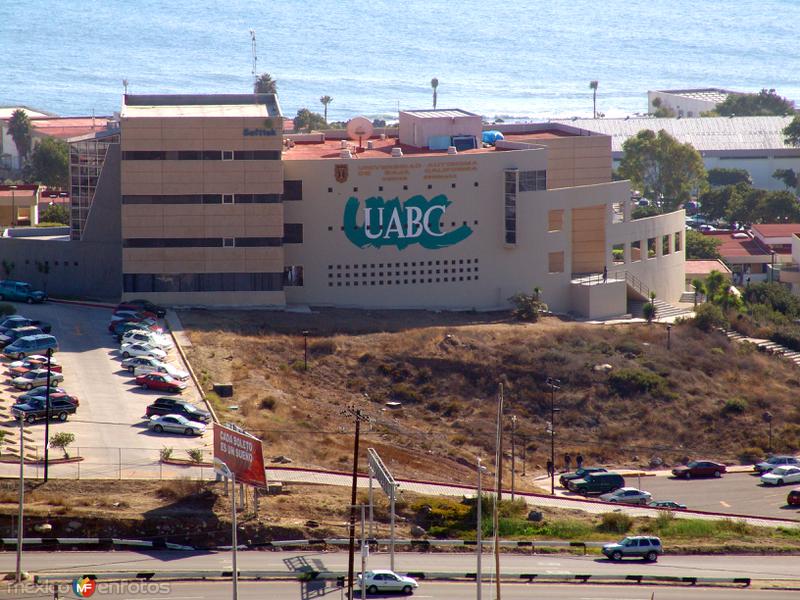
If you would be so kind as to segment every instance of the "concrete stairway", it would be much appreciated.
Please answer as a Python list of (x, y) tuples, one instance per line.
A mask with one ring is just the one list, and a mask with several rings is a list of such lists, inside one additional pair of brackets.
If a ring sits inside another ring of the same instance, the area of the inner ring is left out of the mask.
[[(681, 296), (679, 301), (682, 303), (694, 303), (695, 297), (694, 291), (688, 290), (683, 292)], [(702, 297), (698, 296), (698, 301), (700, 301)]]
[[(662, 300), (656, 299), (654, 303), (656, 307), (656, 319), (661, 319), (686, 315), (692, 311), (676, 307)], [(643, 301), (628, 299), (628, 311), (634, 318), (644, 318), (643, 311), (643, 307), (646, 302)]]
[(731, 341), (748, 342), (753, 344), (757, 347), (759, 351), (783, 357), (797, 365), (800, 366), (800, 352), (791, 350), (786, 347), (771, 341), (757, 338), (751, 338), (737, 332), (728, 330), (722, 330)]

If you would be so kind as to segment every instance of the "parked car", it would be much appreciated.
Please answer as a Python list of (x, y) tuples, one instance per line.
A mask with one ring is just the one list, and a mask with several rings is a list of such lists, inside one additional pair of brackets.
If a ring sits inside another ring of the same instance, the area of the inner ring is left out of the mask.
[(599, 472), (595, 473), (589, 473), (581, 479), (576, 479), (568, 482), (568, 490), (586, 495), (593, 493), (602, 494), (610, 492), (625, 486), (624, 478), (619, 474), (611, 472)]
[(800, 466), (800, 459), (794, 456), (788, 455), (776, 455), (770, 457), (763, 461), (754, 465), (754, 471), (761, 474), (768, 472), (779, 466), (790, 465)]
[(202, 435), (206, 429), (206, 425), (200, 422), (192, 421), (183, 416), (174, 414), (159, 416), (152, 416), (148, 422), (148, 428), (157, 433), (167, 432), (178, 433), (182, 433), (186, 435)]
[(569, 481), (583, 478), (587, 473), (603, 472), (607, 472), (607, 469), (600, 467), (582, 467), (573, 472), (562, 474), (559, 479), (560, 485), (565, 488), (566, 488)]
[(141, 299), (136, 299), (132, 300), (126, 300), (117, 307), (118, 309), (124, 307), (130, 309), (145, 311), (155, 314), (159, 318), (165, 317), (166, 313), (166, 309), (147, 300)]
[(0, 321), (0, 332), (5, 332), (6, 330), (26, 326), (33, 326), (38, 327), (43, 333), (50, 333), (52, 328), (51, 324), (43, 321), (28, 318), (21, 315), (12, 315)]
[(144, 310), (139, 307), (135, 306), (127, 306), (123, 304), (118, 306), (112, 313), (112, 319), (114, 315), (120, 315), (132, 313), (136, 314), (140, 314), (147, 318), (157, 319), (157, 314)]
[[(42, 385), (26, 392), (17, 397), (17, 403), (22, 404), (36, 398), (45, 398), (47, 388), (46, 385)], [(50, 390), (51, 395), (58, 393), (66, 393), (63, 388), (51, 385)]]
[(146, 408), (146, 418), (162, 415), (173, 414), (181, 415), (192, 421), (207, 423), (211, 421), (211, 413), (198, 408), (189, 402), (169, 397), (161, 397)]
[[(32, 355), (23, 359), (14, 361), (7, 365), (10, 374), (14, 374), (11, 377), (19, 375), (33, 369), (43, 368), (47, 369), (47, 357), (42, 355)], [(62, 372), (64, 367), (53, 357), (50, 361), (50, 370), (56, 372)]]
[(792, 505), (800, 505), (800, 487), (795, 489), (791, 490), (787, 496), (787, 504)]
[(136, 330), (146, 330), (158, 333), (163, 333), (163, 329), (154, 319), (144, 319), (140, 321), (111, 321), (109, 325), (109, 332), (116, 336), (119, 341), (122, 335), (127, 331)]
[(4, 354), (8, 357), (20, 360), (31, 354), (41, 354), (45, 352), (49, 349), (56, 351), (58, 350), (58, 343), (55, 337), (49, 334), (38, 334), (36, 335), (22, 337), (5, 347)]
[(612, 503), (639, 504), (646, 504), (651, 500), (652, 496), (649, 492), (643, 491), (636, 488), (628, 487), (623, 487), (609, 493), (603, 494), (600, 497), (601, 500)]
[[(56, 399), (66, 400), (76, 406), (76, 407), (80, 405), (79, 397), (72, 395), (68, 394), (64, 392), (51, 392), (50, 396), (51, 402)], [(38, 396), (35, 398), (40, 398), (46, 401), (46, 396)]]
[(602, 553), (612, 560), (617, 561), (631, 557), (638, 557), (650, 562), (655, 562), (659, 555), (663, 554), (663, 550), (660, 538), (648, 536), (628, 536), (619, 542), (610, 544), (605, 544), (602, 549)]
[(123, 343), (120, 348), (120, 353), (124, 358), (128, 358), (132, 356), (139, 356), (155, 358), (163, 361), (166, 357), (166, 352), (158, 348), (156, 348), (146, 344), (134, 343)]
[(32, 303), (41, 303), (47, 298), (46, 294), (42, 291), (34, 290), (30, 284), (24, 282), (9, 280), (2, 280), (0, 283), (0, 301), (8, 300), (12, 301)]
[[(32, 423), (37, 420), (46, 418), (48, 410), (46, 403), (43, 399), (35, 398), (26, 403), (16, 404), (12, 406), (12, 415), (18, 420), (21, 415), (25, 422)], [(51, 419), (55, 418), (61, 421), (66, 421), (69, 415), (75, 413), (77, 409), (76, 405), (62, 398), (51, 398), (49, 412)]]
[[(10, 384), (19, 389), (30, 390), (41, 385), (46, 385), (48, 378), (48, 370), (40, 368), (28, 371), (21, 375), (12, 379)], [(51, 385), (63, 381), (64, 377), (62, 373), (52, 372), (49, 374)]]
[(687, 506), (670, 500), (663, 500), (659, 501), (652, 501), (648, 503), (648, 507), (656, 508), (674, 510), (683, 510), (687, 508)]
[(777, 466), (769, 472), (763, 474), (760, 478), (761, 482), (765, 485), (773, 485), (777, 486), (792, 483), (796, 483), (800, 482), (800, 467), (791, 465)]
[(677, 478), (691, 479), (693, 477), (708, 477), (712, 476), (718, 478), (726, 471), (726, 465), (717, 462), (706, 460), (696, 460), (690, 462), (686, 465), (677, 467), (672, 470), (673, 475)]
[(141, 312), (133, 310), (120, 310), (112, 313), (111, 322), (136, 322), (151, 318), (151, 316)]
[(157, 361), (153, 364), (139, 365), (134, 368), (134, 375), (137, 376), (152, 373), (163, 373), (179, 381), (187, 381), (191, 375), (186, 371), (182, 370), (169, 363)]
[(417, 581), (410, 577), (400, 575), (390, 570), (380, 569), (365, 572), (363, 583), (360, 573), (358, 576), (356, 586), (360, 589), (364, 585), (368, 594), (399, 592), (408, 595), (413, 594), (413, 591), (419, 587)]
[(180, 393), (187, 388), (187, 384), (176, 380), (164, 373), (149, 373), (136, 377), (136, 384), (145, 389), (152, 389), (160, 391), (175, 393)]
[(169, 350), (174, 346), (169, 336), (139, 329), (135, 329), (122, 333), (120, 343), (141, 343), (150, 345), (165, 350)]
[(44, 332), (37, 327), (33, 326), (23, 326), (18, 328), (8, 329), (0, 335), (0, 347), (4, 347), (22, 337), (33, 335), (43, 334)]
[(158, 359), (144, 356), (133, 356), (122, 360), (121, 366), (132, 374), (134, 374), (137, 367), (144, 365), (150, 365), (155, 366), (161, 363)]

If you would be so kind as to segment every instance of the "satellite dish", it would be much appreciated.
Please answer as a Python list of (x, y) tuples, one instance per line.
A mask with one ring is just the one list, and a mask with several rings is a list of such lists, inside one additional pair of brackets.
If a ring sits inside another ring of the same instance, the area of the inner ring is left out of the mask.
[(374, 130), (371, 121), (365, 117), (361, 116), (357, 116), (348, 121), (346, 129), (348, 136), (350, 139), (359, 141), (359, 148), (362, 145), (361, 140), (365, 138), (369, 139), (372, 135)]

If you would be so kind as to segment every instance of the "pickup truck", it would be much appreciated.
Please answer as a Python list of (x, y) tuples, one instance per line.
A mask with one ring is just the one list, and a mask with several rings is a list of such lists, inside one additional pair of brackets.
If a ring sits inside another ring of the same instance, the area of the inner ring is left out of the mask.
[(44, 333), (51, 333), (52, 328), (51, 324), (37, 319), (33, 319), (18, 315), (13, 315), (0, 321), (0, 332), (3, 333), (8, 330), (28, 326), (33, 326), (39, 328)]
[[(47, 409), (45, 400), (40, 398), (35, 398), (26, 403), (13, 405), (11, 412), (15, 419), (22, 417), (25, 422), (32, 423), (38, 420), (47, 418)], [(50, 405), (50, 417), (58, 419), (60, 421), (66, 421), (69, 415), (75, 413), (77, 409), (76, 405), (62, 398), (51, 398)]]

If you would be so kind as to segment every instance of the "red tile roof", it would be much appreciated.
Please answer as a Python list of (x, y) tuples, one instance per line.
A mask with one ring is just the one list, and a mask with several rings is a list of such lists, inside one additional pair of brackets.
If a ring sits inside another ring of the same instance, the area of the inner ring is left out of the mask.
[(690, 259), (685, 261), (685, 272), (687, 276), (692, 275), (708, 275), (711, 271), (715, 270), (724, 274), (732, 271), (720, 260), (706, 260)]
[(31, 119), (31, 125), (34, 132), (44, 135), (65, 139), (99, 131), (104, 131), (107, 127), (108, 117), (39, 117)]
[(756, 224), (752, 226), (752, 230), (762, 238), (779, 237), (790, 237), (796, 233), (800, 233), (800, 223), (780, 223), (776, 224)]
[(749, 236), (745, 237), (733, 237), (746, 235), (744, 232), (719, 231), (721, 232), (706, 232), (703, 234), (719, 240), (722, 242), (719, 248), (720, 255), (725, 259), (738, 257), (759, 256), (763, 256), (767, 258), (771, 256), (770, 250), (758, 240)]

